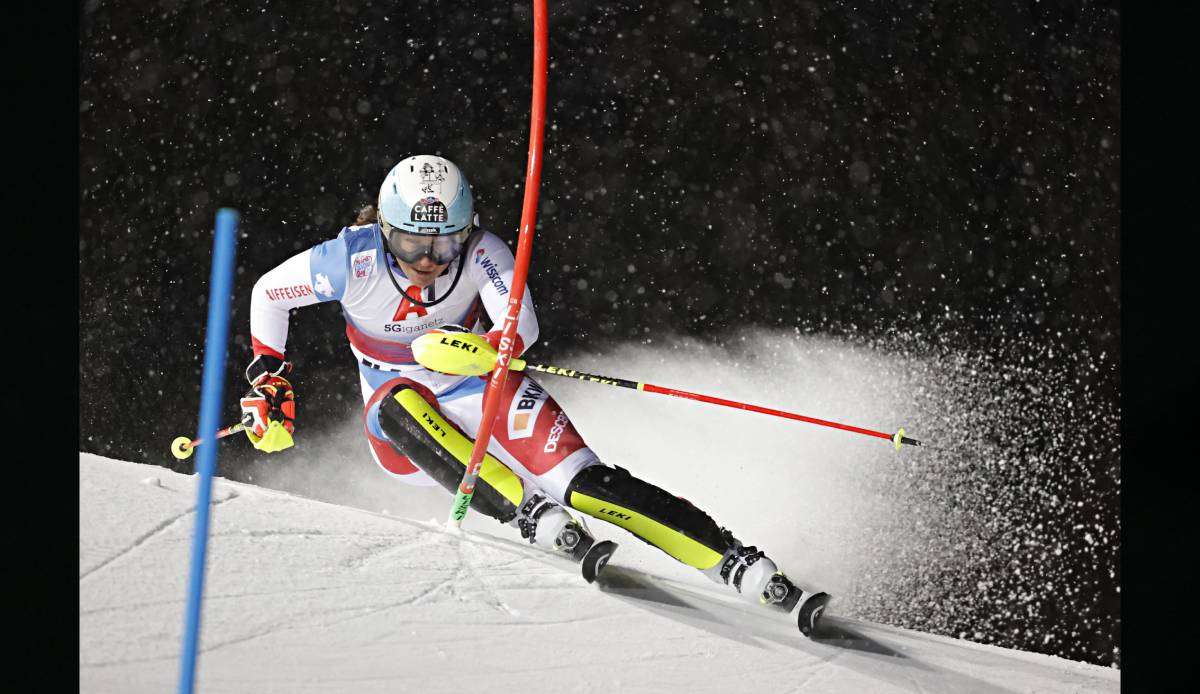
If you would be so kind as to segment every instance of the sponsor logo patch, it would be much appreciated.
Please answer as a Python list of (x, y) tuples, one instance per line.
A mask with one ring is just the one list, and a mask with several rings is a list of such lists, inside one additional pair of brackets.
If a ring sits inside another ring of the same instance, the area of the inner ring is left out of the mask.
[(460, 340), (448, 337), (441, 337), (438, 343), (452, 348), (456, 348), (473, 353), (478, 353), (478, 346), (469, 344)]
[(511, 402), (508, 415), (508, 439), (513, 440), (532, 437), (537, 417), (548, 398), (546, 391), (533, 381), (526, 378)]
[(550, 431), (543, 449), (545, 453), (554, 453), (557, 449), (558, 441), (564, 432), (569, 420), (564, 412), (560, 411), (556, 417)]
[(443, 438), (447, 437), (447, 432), (426, 412), (422, 412), (421, 415), (426, 424), (426, 428), (435, 433)]
[(395, 322), (409, 320), (408, 316), (415, 313), (419, 317), (423, 317), (427, 315), (428, 311), (423, 307), (418, 304), (413, 304), (409, 299), (414, 299), (421, 300), (421, 288), (415, 285), (411, 285), (405, 290), (406, 298), (401, 301), (392, 319)]
[(314, 290), (308, 285), (293, 285), (295, 286), (274, 288), (265, 290), (266, 296), (272, 301), (276, 301), (286, 299), (294, 299), (312, 295)]
[(632, 516), (615, 510), (609, 509), (605, 507), (601, 507), (597, 513), (612, 516), (624, 520), (632, 520)]
[(508, 294), (509, 291), (498, 270), (495, 264), (490, 258), (486, 256), (484, 248), (479, 248), (474, 255), (474, 263), (480, 266), (491, 283), (495, 288), (498, 294), (502, 296)]
[(354, 276), (361, 279), (369, 277), (373, 272), (375, 265), (375, 249), (371, 249), (366, 251), (355, 254), (352, 258), (352, 268)]
[(384, 325), (384, 332), (389, 333), (422, 333), (428, 330), (439, 326), (446, 322), (444, 318), (436, 318), (414, 325), (409, 325), (394, 323), (388, 323)]
[(417, 222), (422, 222), (445, 223), (448, 217), (447, 208), (441, 201), (433, 197), (425, 197), (420, 200), (412, 207), (410, 215), (410, 221)]

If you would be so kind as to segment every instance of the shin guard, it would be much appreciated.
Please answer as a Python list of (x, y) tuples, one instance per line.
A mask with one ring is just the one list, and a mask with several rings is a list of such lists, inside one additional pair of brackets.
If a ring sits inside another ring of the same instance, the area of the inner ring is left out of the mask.
[[(443, 417), (439, 409), (409, 383), (399, 383), (381, 401), (379, 423), (393, 444), (419, 468), (451, 493), (456, 492), (470, 458), (474, 442)], [(484, 459), (472, 501), (472, 508), (503, 523), (508, 523), (514, 519), (523, 499), (524, 491), (522, 479), (488, 453)]]
[(572, 508), (622, 527), (644, 541), (660, 549), (679, 561), (702, 570), (711, 568), (720, 562), (730, 545), (729, 535), (723, 531), (711, 517), (687, 501), (634, 477), (623, 468), (598, 464), (587, 467), (575, 476), (568, 488), (566, 500)]

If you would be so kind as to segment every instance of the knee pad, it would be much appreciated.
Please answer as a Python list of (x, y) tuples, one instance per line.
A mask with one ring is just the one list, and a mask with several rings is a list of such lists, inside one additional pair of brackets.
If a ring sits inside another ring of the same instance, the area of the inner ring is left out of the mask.
[(681, 562), (702, 570), (711, 568), (721, 561), (730, 541), (728, 536), (711, 517), (687, 501), (634, 477), (626, 469), (599, 464), (588, 467), (575, 476), (568, 488), (566, 500), (572, 508), (622, 527), (644, 541), (662, 550)]
[[(408, 379), (398, 379), (395, 385), (389, 384), (380, 405), (379, 424), (390, 440), (414, 464), (451, 493), (456, 492), (470, 458), (474, 441), (443, 417), (431, 392)], [(489, 454), (485, 454), (472, 502), (473, 508), (504, 523), (509, 523), (516, 515), (524, 496), (524, 488), (521, 478)]]

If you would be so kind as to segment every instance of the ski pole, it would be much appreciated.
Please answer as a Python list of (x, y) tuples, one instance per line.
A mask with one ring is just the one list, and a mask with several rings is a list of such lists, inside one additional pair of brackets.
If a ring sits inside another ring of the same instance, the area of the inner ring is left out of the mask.
[[(173, 440), (171, 446), (171, 452), (177, 459), (182, 460), (189, 458), (194, 454), (194, 448), (205, 442), (202, 438), (192, 439), (186, 436), (180, 436)], [(227, 436), (241, 432), (247, 428), (246, 424), (240, 422), (218, 430), (215, 435), (214, 440), (218, 440)]]
[[(598, 375), (550, 365), (532, 364), (518, 358), (512, 358), (507, 367), (514, 371), (531, 370), (583, 381), (684, 398), (820, 425), (891, 441), (898, 451), (902, 445), (923, 446), (922, 442), (905, 436), (905, 430), (901, 428), (893, 434), (771, 408), (621, 378)], [(497, 363), (497, 351), (479, 335), (473, 333), (439, 332), (425, 334), (413, 341), (412, 348), (418, 362), (427, 368), (445, 373), (461, 375), (479, 375), (489, 372)]]
[(761, 406), (656, 385), (648, 383), (592, 374), (548, 365), (529, 364), (515, 358), (510, 368), (514, 370), (533, 370), (583, 381), (603, 384), (684, 398), (790, 419), (801, 421), (892, 441), (897, 450), (904, 444), (918, 446), (923, 445), (920, 441), (907, 437), (903, 428), (892, 434)]

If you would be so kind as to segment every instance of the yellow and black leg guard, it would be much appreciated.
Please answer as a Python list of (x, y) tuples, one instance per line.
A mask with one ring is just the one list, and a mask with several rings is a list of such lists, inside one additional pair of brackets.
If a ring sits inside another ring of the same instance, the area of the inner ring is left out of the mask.
[(701, 570), (710, 569), (720, 562), (731, 544), (731, 535), (718, 526), (712, 518), (689, 502), (635, 477), (623, 468), (598, 464), (587, 467), (575, 476), (568, 488), (566, 500), (572, 508), (622, 527), (644, 541), (660, 549), (679, 561)]
[[(451, 493), (456, 492), (470, 458), (474, 442), (441, 415), (439, 410), (409, 384), (401, 384), (394, 387), (381, 402), (379, 423), (391, 442), (420, 469)], [(507, 524), (514, 519), (524, 497), (522, 479), (488, 453), (484, 459), (472, 501), (471, 508)]]

